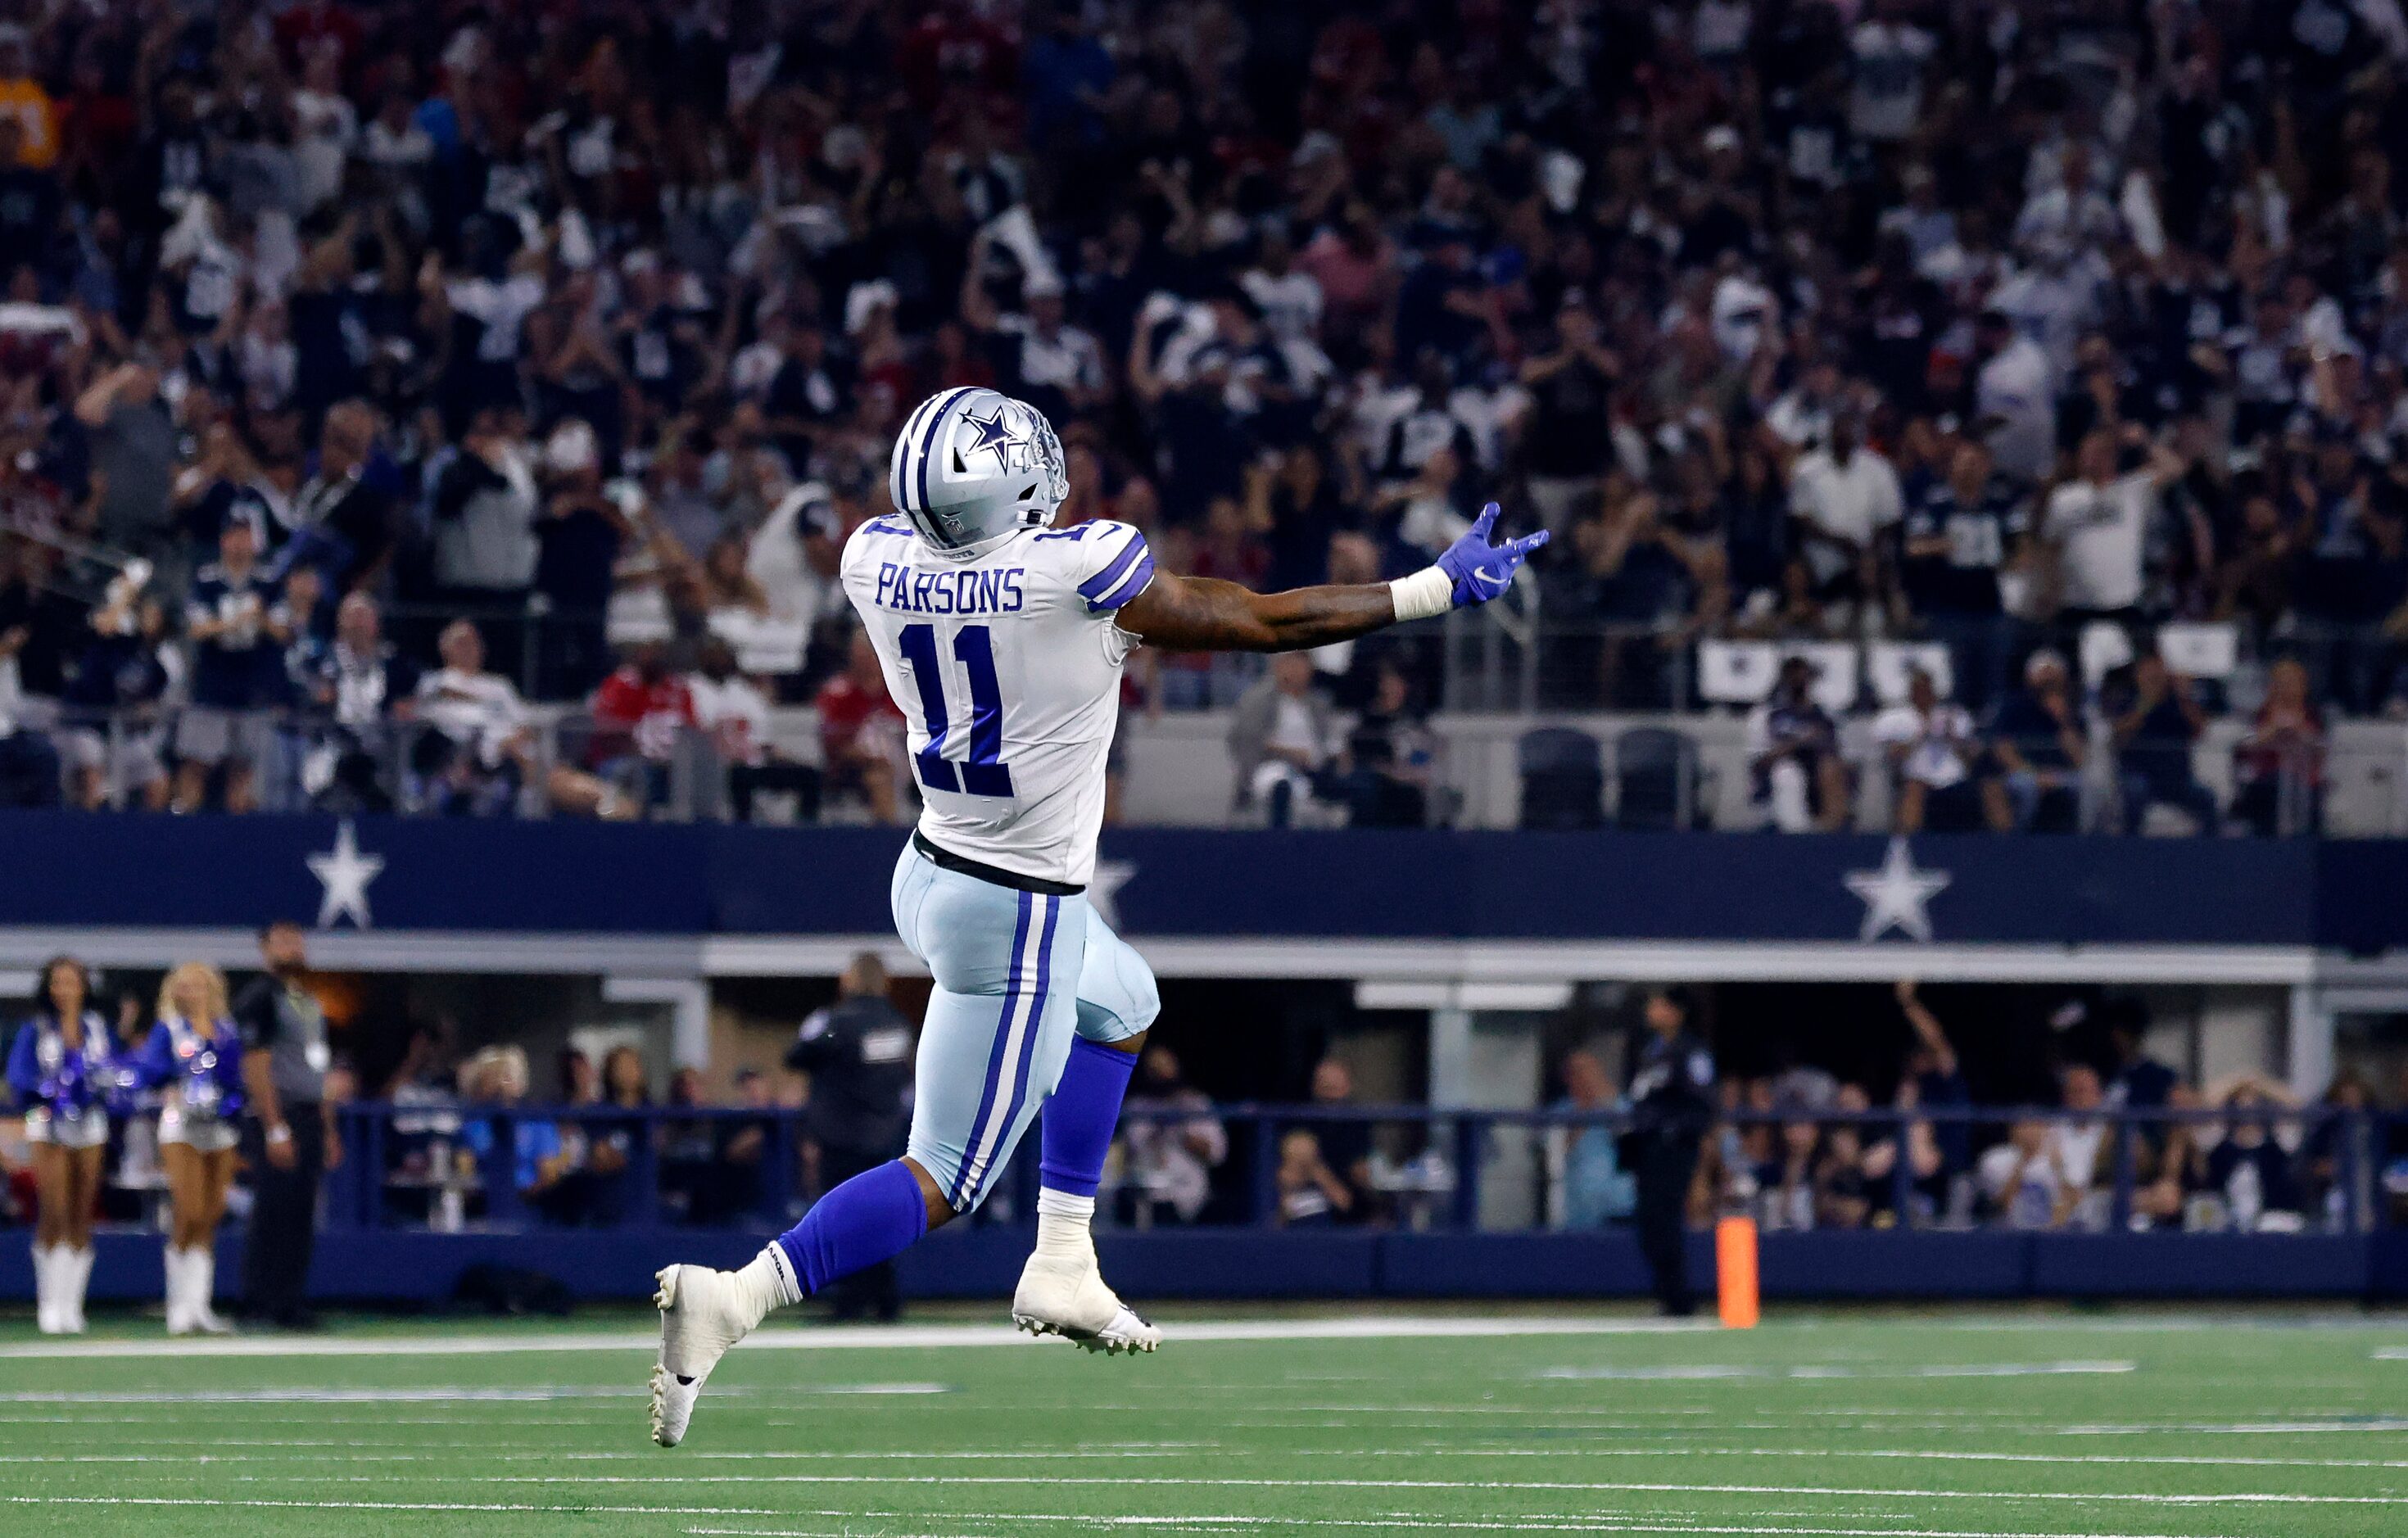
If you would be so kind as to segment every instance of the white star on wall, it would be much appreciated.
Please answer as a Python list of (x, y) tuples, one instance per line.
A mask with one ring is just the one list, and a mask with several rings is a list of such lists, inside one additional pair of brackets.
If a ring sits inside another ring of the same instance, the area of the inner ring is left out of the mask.
[(1136, 873), (1137, 866), (1130, 862), (1099, 860), (1094, 869), (1087, 890), (1091, 907), (1105, 924), (1117, 930), (1121, 923), (1116, 907), (1116, 894)]
[(1858, 938), (1865, 942), (1874, 941), (1894, 927), (1914, 941), (1928, 942), (1934, 939), (1928, 903), (1954, 879), (1946, 872), (1918, 870), (1914, 864), (1907, 841), (1900, 836), (1890, 840), (1884, 861), (1878, 870), (1847, 872), (1842, 878), (1847, 888), (1868, 905)]
[(366, 889), (387, 863), (381, 856), (365, 854), (358, 848), (354, 826), (348, 819), (340, 824), (333, 852), (306, 855), (306, 864), (324, 888), (317, 923), (320, 928), (332, 928), (338, 919), (348, 914), (357, 927), (364, 929), (372, 926), (371, 913)]

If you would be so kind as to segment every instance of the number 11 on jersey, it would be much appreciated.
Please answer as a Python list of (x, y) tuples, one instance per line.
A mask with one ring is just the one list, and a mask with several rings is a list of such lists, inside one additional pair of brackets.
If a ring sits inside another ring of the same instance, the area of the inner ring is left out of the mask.
[(971, 700), (968, 760), (957, 766), (943, 756), (950, 726), (950, 713), (934, 625), (915, 623), (901, 628), (896, 641), (916, 680), (928, 741), (915, 755), (918, 777), (924, 789), (1006, 798), (1014, 795), (1009, 767), (1000, 760), (1003, 731), (1003, 710), (989, 626), (966, 625), (954, 636), (953, 653), (967, 674)]

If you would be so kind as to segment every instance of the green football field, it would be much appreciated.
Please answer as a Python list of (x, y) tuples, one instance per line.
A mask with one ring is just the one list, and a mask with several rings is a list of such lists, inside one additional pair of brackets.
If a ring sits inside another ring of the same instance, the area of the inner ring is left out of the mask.
[(1011, 1336), (979, 1315), (946, 1315), (895, 1334), (800, 1325), (757, 1336), (721, 1366), (683, 1448), (659, 1451), (645, 1440), (649, 1314), (604, 1313), (563, 1325), (343, 1323), (319, 1337), (170, 1345), (151, 1323), (118, 1318), (80, 1343), (40, 1343), (17, 1320), (0, 1326), (0, 1535), (246, 1534), (939, 1535), (968, 1538), (1137, 1531), (1173, 1533), (1608, 1533), (1797, 1535), (2408, 1535), (2408, 1319), (2346, 1313), (1778, 1313), (1758, 1331), (1661, 1330), (1621, 1312), (1339, 1314), (1332, 1311), (1169, 1318), (1170, 1342), (1152, 1359), (1105, 1359)]

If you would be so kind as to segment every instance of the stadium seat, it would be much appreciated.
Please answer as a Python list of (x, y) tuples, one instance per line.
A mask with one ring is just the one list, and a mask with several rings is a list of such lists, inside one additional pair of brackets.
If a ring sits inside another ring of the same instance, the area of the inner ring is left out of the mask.
[(2157, 652), (2173, 672), (2193, 679), (2229, 679), (2237, 668), (2239, 646), (2237, 627), (2229, 623), (2177, 623), (2161, 625), (2157, 634)]
[(1603, 751), (1598, 740), (1585, 732), (1569, 726), (1550, 726), (1525, 732), (1518, 740), (1516, 754), (1521, 782), (1520, 826), (1526, 829), (1591, 829), (1605, 824)]
[(1954, 697), (1953, 654), (1945, 643), (1935, 641), (1914, 642), (1885, 640), (1870, 643), (1866, 652), (1866, 676), (1877, 703), (1885, 708), (1906, 702), (1911, 675), (1917, 669), (1929, 674), (1942, 700)]
[(1660, 727), (1634, 727), (1618, 734), (1613, 744), (1616, 826), (1627, 829), (1674, 829), (1694, 826), (1698, 755), (1696, 745), (1683, 731)]
[(1702, 699), (1714, 704), (1755, 705), (1770, 694), (1776, 678), (1780, 660), (1777, 649), (1768, 641), (1699, 640), (1697, 650), (1698, 689)]

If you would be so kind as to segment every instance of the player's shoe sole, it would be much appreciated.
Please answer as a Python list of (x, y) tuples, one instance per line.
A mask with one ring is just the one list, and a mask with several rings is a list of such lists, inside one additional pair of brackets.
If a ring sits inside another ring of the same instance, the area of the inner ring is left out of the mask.
[(653, 1301), (662, 1316), (662, 1342), (651, 1380), (651, 1432), (655, 1444), (671, 1448), (682, 1442), (705, 1380), (725, 1352), (749, 1332), (749, 1325), (738, 1323), (735, 1276), (702, 1267), (675, 1265), (656, 1272), (657, 1288)]
[(1160, 1329), (1124, 1305), (1111, 1323), (1100, 1330), (1088, 1330), (1064, 1325), (1018, 1313), (1012, 1315), (1016, 1328), (1034, 1336), (1059, 1336), (1090, 1352), (1104, 1354), (1149, 1354), (1157, 1349), (1161, 1339)]

